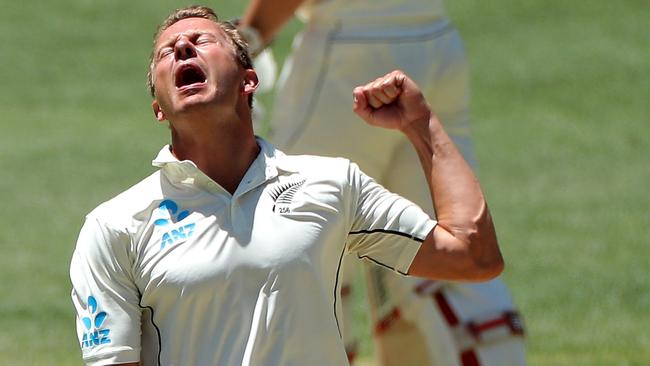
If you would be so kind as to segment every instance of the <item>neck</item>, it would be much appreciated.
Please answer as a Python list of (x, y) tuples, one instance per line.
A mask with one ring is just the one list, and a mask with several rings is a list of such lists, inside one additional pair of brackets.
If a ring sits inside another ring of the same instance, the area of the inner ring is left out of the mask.
[[(201, 171), (233, 195), (244, 175), (259, 153), (260, 149), (253, 133), (250, 117), (242, 119), (236, 115), (231, 118), (215, 120), (200, 118), (194, 118), (190, 120), (171, 123), (173, 152), (179, 160), (192, 160)], [(181, 128), (185, 125), (189, 128)]]

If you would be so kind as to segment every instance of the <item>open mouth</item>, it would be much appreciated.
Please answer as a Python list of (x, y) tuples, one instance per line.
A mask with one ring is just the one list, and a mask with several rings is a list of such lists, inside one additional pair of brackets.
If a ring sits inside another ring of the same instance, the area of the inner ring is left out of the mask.
[(189, 86), (195, 84), (202, 84), (206, 82), (206, 76), (202, 69), (196, 65), (192, 64), (186, 64), (181, 66), (180, 66), (176, 73), (175, 78), (175, 85), (177, 88), (181, 88)]

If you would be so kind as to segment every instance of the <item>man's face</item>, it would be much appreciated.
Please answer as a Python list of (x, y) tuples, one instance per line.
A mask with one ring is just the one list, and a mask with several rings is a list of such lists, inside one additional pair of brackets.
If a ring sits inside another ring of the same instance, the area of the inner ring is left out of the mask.
[[(154, 111), (158, 105), (164, 114), (164, 119), (172, 119), (174, 115), (180, 114), (195, 106), (221, 102), (234, 106), (237, 100), (244, 72), (237, 62), (234, 46), (215, 22), (201, 18), (187, 18), (177, 22), (161, 33), (155, 45), (152, 72), (155, 88)], [(156, 112), (160, 120), (160, 115)]]

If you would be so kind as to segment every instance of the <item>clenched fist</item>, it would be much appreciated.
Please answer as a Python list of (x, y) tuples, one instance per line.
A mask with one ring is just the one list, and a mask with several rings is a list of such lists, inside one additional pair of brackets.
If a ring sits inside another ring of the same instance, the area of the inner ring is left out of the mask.
[(353, 91), (354, 101), (353, 108), (354, 112), (370, 125), (399, 130), (405, 132), (415, 126), (426, 126), (430, 119), (432, 112), (419, 87), (402, 71), (396, 70), (377, 79), (363, 86), (356, 87)]

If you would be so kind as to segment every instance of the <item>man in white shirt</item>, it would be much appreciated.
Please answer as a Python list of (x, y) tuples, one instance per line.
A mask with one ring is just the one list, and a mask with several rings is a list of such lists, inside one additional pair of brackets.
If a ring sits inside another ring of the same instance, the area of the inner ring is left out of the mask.
[(258, 82), (244, 43), (232, 24), (220, 22), (212, 10), (204, 7), (190, 7), (174, 11), (156, 32), (149, 77), (156, 119), (170, 123), (171, 145), (163, 147), (153, 163), (161, 169), (116, 197), (100, 205), (87, 216), (71, 261), (72, 298), (77, 312), (77, 333), (86, 365), (342, 365), (347, 363), (340, 328), (340, 275), (343, 255), (352, 253), (400, 273), (433, 278), (480, 281), (492, 278), (502, 272), (503, 264), (489, 211), (477, 180), (411, 79), (398, 70), (354, 90), (353, 110), (370, 125), (398, 130), (405, 134), (418, 152), (438, 213), (436, 222), (411, 202), (384, 189), (347, 159), (285, 155), (253, 134), (251, 115), (252, 97)]

